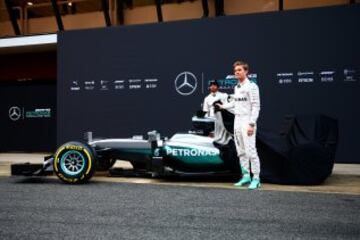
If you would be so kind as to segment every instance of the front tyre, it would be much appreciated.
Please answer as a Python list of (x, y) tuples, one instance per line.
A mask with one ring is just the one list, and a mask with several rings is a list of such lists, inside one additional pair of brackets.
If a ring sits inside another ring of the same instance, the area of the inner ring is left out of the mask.
[(54, 160), (53, 167), (55, 173), (63, 182), (73, 184), (85, 183), (91, 178), (95, 171), (96, 167), (96, 156), (91, 147), (83, 143), (77, 142), (68, 142), (59, 147), (54, 156)]

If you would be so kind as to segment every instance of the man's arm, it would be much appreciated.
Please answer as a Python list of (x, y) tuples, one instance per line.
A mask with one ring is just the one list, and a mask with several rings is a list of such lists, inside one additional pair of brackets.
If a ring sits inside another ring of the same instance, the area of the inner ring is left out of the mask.
[(221, 105), (219, 104), (217, 104), (221, 107), (219, 108), (225, 109), (229, 109), (234, 108), (235, 101), (234, 100), (226, 101), (228, 100), (223, 100)]
[(203, 108), (202, 111), (206, 113), (205, 116), (209, 117), (210, 115), (210, 108), (211, 106), (209, 104), (208, 97), (205, 97), (203, 104)]
[(206, 97), (203, 102), (203, 109), (202, 110), (207, 113), (210, 111), (209, 106), (207, 103), (207, 97)]
[(259, 115), (260, 109), (260, 101), (259, 90), (258, 86), (254, 83), (252, 83), (251, 86), (249, 94), (250, 101), (251, 107), (250, 125), (255, 125), (257, 121)]

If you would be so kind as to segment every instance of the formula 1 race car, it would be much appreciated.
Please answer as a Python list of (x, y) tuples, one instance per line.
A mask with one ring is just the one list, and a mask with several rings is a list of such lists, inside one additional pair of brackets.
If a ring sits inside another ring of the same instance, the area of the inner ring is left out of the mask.
[[(43, 164), (15, 164), (11, 166), (12, 175), (40, 176), (54, 173), (65, 183), (86, 183), (97, 170), (109, 170), (117, 160), (124, 160), (131, 163), (134, 172), (146, 173), (151, 176), (235, 176), (240, 177), (239, 160), (232, 139), (227, 145), (219, 145), (213, 142), (212, 138), (206, 135), (213, 126), (213, 120), (204, 118), (194, 118), (193, 125), (197, 128), (191, 133), (177, 133), (168, 139), (161, 137), (157, 131), (149, 131), (147, 139), (136, 137), (121, 139), (95, 139), (89, 134), (86, 141), (82, 142), (75, 141), (66, 143), (59, 147), (52, 156), (46, 157)], [(261, 162), (261, 180), (269, 182), (283, 184), (303, 184), (310, 185), (322, 183), (331, 173), (333, 168), (338, 136), (337, 120), (321, 115), (316, 116), (293, 116), (287, 120), (286, 129), (279, 134), (258, 132), (257, 137), (257, 147)], [(228, 132), (232, 132), (233, 120), (227, 116), (228, 112), (222, 112), (223, 123)], [(199, 129), (206, 131), (199, 134)]]
[[(163, 137), (155, 130), (147, 133), (147, 138), (145, 139), (141, 136), (136, 136), (129, 138), (93, 139), (92, 133), (87, 131), (85, 141), (74, 141), (68, 142), (60, 146), (52, 156), (45, 157), (44, 164), (12, 164), (11, 169), (12, 175), (35, 176), (49, 175), (55, 173), (58, 178), (67, 183), (84, 183), (88, 181), (96, 171), (107, 171), (114, 165), (117, 160), (128, 161), (133, 167), (132, 171), (138, 175), (157, 176), (209, 176), (213, 175), (222, 176), (231, 176), (235, 174), (239, 176), (239, 166), (236, 154), (231, 155), (229, 150), (225, 155), (222, 147), (213, 143), (213, 139), (207, 135), (214, 129), (214, 118), (198, 117), (194, 116), (192, 121), (195, 128), (189, 133), (178, 133), (169, 138)], [(234, 145), (231, 152), (235, 151)]]
[(155, 131), (148, 132), (148, 139), (140, 139), (136, 137), (125, 139), (105, 139), (95, 140), (89, 139), (88, 143), (78, 142), (68, 142), (59, 147), (53, 156), (47, 158), (43, 165), (17, 164), (12, 165), (12, 175), (40, 175), (52, 171), (63, 181), (69, 183), (83, 183), (89, 180), (96, 170), (108, 170), (114, 164), (116, 160), (127, 160), (132, 164), (134, 171), (151, 173), (154, 176), (181, 175), (224, 175), (234, 173), (228, 167), (220, 155), (220, 150), (214, 146), (211, 138), (194, 134), (185, 133), (176, 134), (169, 139), (161, 138), (159, 133)]

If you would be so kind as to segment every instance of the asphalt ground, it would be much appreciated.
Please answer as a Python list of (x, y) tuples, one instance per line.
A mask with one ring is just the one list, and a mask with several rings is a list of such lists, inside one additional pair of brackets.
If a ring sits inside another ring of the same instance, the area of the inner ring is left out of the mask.
[(0, 177), (0, 239), (218, 239), (360, 239), (360, 195), (355, 195), (273, 191), (251, 191), (239, 189), (229, 189), (167, 185), (162, 185), (93, 181), (84, 185), (67, 185), (54, 178)]
[[(322, 184), (314, 186), (304, 186), (284, 185), (264, 183), (263, 182), (261, 190), (264, 191), (280, 191), (301, 192), (334, 193), (356, 195), (360, 195), (360, 164), (335, 164), (332, 175)], [(94, 176), (90, 181), (112, 182), (150, 184), (163, 185), (180, 186), (203, 187), (217, 188), (236, 189), (232, 184), (239, 179), (232, 179), (231, 181), (217, 178), (209, 179), (191, 179), (187, 178), (173, 179), (159, 179), (139, 177), (109, 177), (107, 172), (97, 172), (95, 178)], [(33, 163), (43, 163), (43, 157), (48, 155), (51, 153), (0, 153), (0, 176), (10, 176), (11, 174), (10, 168), (11, 164), (28, 162)], [(114, 167), (126, 169), (133, 167), (127, 162), (118, 160)], [(54, 175), (52, 178), (56, 178)]]

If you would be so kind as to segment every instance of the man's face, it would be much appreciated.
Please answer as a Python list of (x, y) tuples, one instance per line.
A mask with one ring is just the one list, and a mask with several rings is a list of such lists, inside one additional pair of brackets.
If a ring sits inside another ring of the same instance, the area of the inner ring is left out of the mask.
[(215, 85), (210, 85), (210, 92), (212, 93), (216, 93), (218, 91), (218, 87)]
[(238, 66), (235, 66), (234, 71), (235, 77), (239, 80), (244, 80), (246, 78), (248, 71), (244, 69), (244, 67), (240, 65), (236, 65)]

